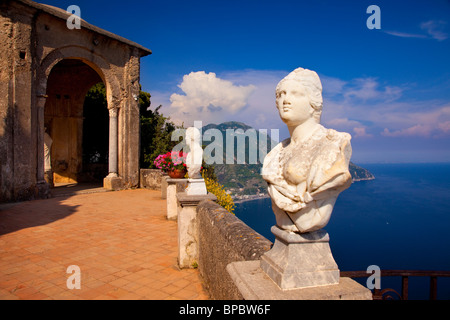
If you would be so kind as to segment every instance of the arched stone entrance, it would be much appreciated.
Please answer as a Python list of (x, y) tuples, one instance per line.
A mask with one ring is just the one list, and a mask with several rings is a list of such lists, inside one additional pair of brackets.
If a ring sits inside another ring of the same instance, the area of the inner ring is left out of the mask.
[[(88, 91), (93, 85), (102, 81), (101, 77), (90, 67), (79, 59), (63, 59), (53, 67), (48, 78), (46, 97), (47, 95), (44, 111), (44, 134), (48, 134), (51, 139), (50, 156), (51, 164), (51, 168), (44, 164), (45, 178), (48, 183), (73, 183), (84, 182), (88, 177), (83, 177), (82, 172), (86, 170), (83, 166), (83, 156), (84, 152), (83, 143), (85, 136), (84, 128), (85, 120), (84, 104), (86, 95)], [(105, 133), (101, 132), (91, 132), (89, 134), (96, 134), (101, 135)], [(92, 123), (94, 119), (88, 119)], [(96, 119), (100, 122), (104, 119)], [(44, 145), (46, 139), (44, 136)], [(106, 149), (108, 142), (106, 141)]]
[[(51, 76), (54, 68), (60, 73), (70, 62), (74, 63), (83, 64), (89, 68), (98, 75), (105, 85), (109, 115), (109, 138), (108, 175), (104, 178), (104, 188), (114, 190), (137, 186), (139, 182), (139, 158), (139, 143), (139, 108), (137, 99), (139, 92), (138, 71), (136, 74), (136, 67), (139, 68), (139, 61), (129, 56), (130, 60), (119, 66), (113, 65), (104, 59), (102, 55), (97, 55), (80, 46), (66, 46), (52, 51), (44, 58), (38, 73), (39, 81), (38, 91), (47, 93), (38, 95), (38, 148), (38, 169), (43, 173), (38, 173), (38, 181), (45, 182), (44, 140), (45, 132), (45, 107), (49, 98), (47, 94), (48, 87), (52, 80)], [(76, 161), (72, 161), (72, 165), (65, 173), (76, 171), (75, 166)], [(60, 162), (56, 165), (63, 171), (67, 163)], [(120, 83), (119, 78), (130, 79), (130, 83)], [(139, 50), (133, 50), (136, 55)], [(83, 88), (86, 92), (89, 88)], [(59, 78), (64, 79), (64, 75)]]

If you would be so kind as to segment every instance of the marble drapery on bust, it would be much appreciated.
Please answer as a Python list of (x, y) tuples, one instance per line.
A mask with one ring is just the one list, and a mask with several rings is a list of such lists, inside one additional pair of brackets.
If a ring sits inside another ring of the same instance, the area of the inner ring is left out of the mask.
[(287, 231), (305, 233), (321, 229), (328, 223), (335, 203), (339, 194), (351, 185), (351, 177), (348, 167), (352, 151), (350, 141), (351, 135), (323, 127), (320, 123), (322, 108), (322, 87), (319, 77), (314, 71), (298, 68), (292, 72), (277, 85), (276, 92), (276, 104), (280, 117), (289, 129), (290, 137), (277, 145), (266, 157), (264, 161), (262, 174), (268, 185), (268, 191), (272, 201), (272, 207), (279, 227)]

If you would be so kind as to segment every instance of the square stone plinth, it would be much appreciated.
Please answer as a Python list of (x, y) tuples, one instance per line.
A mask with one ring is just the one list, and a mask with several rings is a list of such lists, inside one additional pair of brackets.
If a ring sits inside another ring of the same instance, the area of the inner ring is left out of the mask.
[(301, 234), (285, 231), (274, 225), (271, 230), (276, 238), (273, 248), (261, 257), (261, 269), (282, 289), (294, 289), (330, 285), (339, 283), (340, 272), (331, 252), (328, 233), (324, 229), (308, 233)]
[(207, 193), (206, 185), (204, 179), (188, 179), (188, 184), (186, 190), (186, 194), (189, 195), (206, 195)]
[(372, 295), (371, 291), (350, 278), (341, 277), (337, 284), (331, 285), (285, 290), (281, 289), (260, 267), (260, 260), (252, 261), (234, 262), (227, 265), (227, 270), (236, 286), (245, 300), (372, 300)]
[(103, 188), (107, 189), (108, 190), (112, 190), (117, 191), (123, 189), (123, 181), (121, 177), (108, 176), (104, 178), (103, 183)]

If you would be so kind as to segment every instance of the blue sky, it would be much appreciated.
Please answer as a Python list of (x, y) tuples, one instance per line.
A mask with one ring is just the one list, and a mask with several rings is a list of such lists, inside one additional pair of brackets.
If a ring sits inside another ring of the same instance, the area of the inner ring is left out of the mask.
[[(324, 126), (352, 133), (353, 159), (354, 163), (395, 162), (450, 162), (450, 0), (414, 1), (267, 1), (263, 0), (191, 1), (125, 1), (44, 0), (40, 2), (64, 8), (74, 4), (81, 8), (81, 17), (88, 22), (136, 42), (152, 50), (153, 54), (141, 60), (141, 83), (144, 90), (152, 93), (152, 108), (162, 104), (162, 112), (176, 122), (183, 121), (189, 126), (194, 120), (202, 120), (204, 124), (234, 120), (243, 122), (260, 129), (280, 129), (280, 138), (289, 137), (285, 126), (279, 119), (275, 106), (274, 90), (277, 83), (294, 68), (301, 67), (316, 71), (321, 78), (324, 90), (324, 107), (322, 121)], [(366, 21), (372, 15), (365, 12), (370, 5), (377, 5), (381, 11), (381, 29), (367, 29)]]

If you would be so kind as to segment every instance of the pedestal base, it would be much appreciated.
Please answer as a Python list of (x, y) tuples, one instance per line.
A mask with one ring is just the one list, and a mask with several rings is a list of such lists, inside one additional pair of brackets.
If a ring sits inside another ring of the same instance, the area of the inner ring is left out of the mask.
[(371, 291), (350, 278), (340, 278), (339, 283), (332, 285), (321, 286), (297, 289), (283, 290), (274, 282), (268, 276), (260, 267), (260, 261), (245, 261), (243, 262), (235, 262), (231, 263), (227, 266), (227, 270), (242, 296), (245, 300), (372, 300), (372, 295)]
[(204, 179), (188, 179), (188, 185), (186, 190), (186, 194), (189, 195), (206, 195), (207, 193), (207, 191)]
[(39, 199), (46, 199), (50, 197), (51, 196), (50, 185), (45, 181), (41, 181), (36, 184), (36, 197)]
[(44, 174), (44, 179), (48, 184), (50, 188), (53, 188), (54, 186), (53, 177), (53, 173), (50, 169), (50, 171), (45, 171)]
[(262, 256), (261, 261), (261, 269), (282, 289), (292, 289), (330, 285), (339, 283), (340, 272), (331, 252), (328, 233), (323, 229), (309, 233), (299, 234), (283, 230), (274, 225), (271, 230), (276, 237), (274, 247)]
[(103, 181), (103, 188), (107, 189), (108, 190), (115, 190), (113, 191), (121, 190), (123, 187), (122, 178), (121, 178), (117, 176), (113, 176), (109, 175), (110, 176), (105, 177)]

